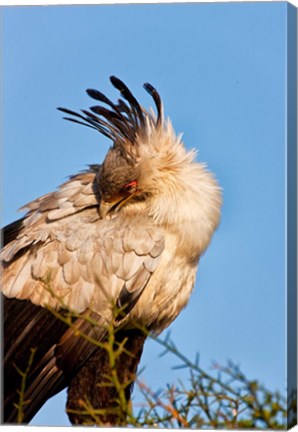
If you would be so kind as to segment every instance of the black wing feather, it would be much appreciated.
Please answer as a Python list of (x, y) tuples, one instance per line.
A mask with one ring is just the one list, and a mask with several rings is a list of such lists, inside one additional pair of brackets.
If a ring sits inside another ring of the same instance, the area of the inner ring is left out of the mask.
[[(4, 326), (3, 330), (4, 336), (4, 383), (3, 387), (4, 393), (4, 414), (3, 419), (5, 423), (16, 423), (18, 416), (18, 411), (15, 405), (18, 405), (20, 397), (17, 391), (21, 388), (22, 377), (16, 368), (24, 372), (28, 365), (32, 349), (36, 350), (34, 356), (33, 363), (26, 381), (26, 389), (29, 390), (39, 372), (38, 365), (51, 346), (52, 348), (67, 329), (67, 325), (60, 320), (56, 319), (51, 312), (44, 308), (34, 305), (29, 301), (25, 300), (9, 299), (2, 295), (2, 303), (4, 311)], [(40, 392), (37, 398), (31, 400), (24, 408), (24, 413), (23, 422), (29, 422), (47, 399), (62, 389), (61, 384), (56, 388), (48, 389), (43, 393)]]
[(1, 230), (1, 245), (2, 247), (14, 240), (17, 237), (21, 230), (23, 226), (23, 222), (25, 218), (21, 218), (9, 224), (3, 228)]
[[(60, 317), (52, 311), (42, 307), (34, 305), (28, 300), (9, 299), (2, 296), (4, 312), (4, 412), (3, 418), (5, 423), (16, 423), (18, 419), (18, 411), (17, 406), (20, 398), (17, 390), (21, 388), (22, 378), (18, 370), (23, 371), (27, 368), (32, 349), (35, 350), (33, 361), (26, 379), (24, 399), (30, 402), (25, 405), (22, 422), (28, 423), (47, 400), (67, 386), (71, 380), (94, 352), (100, 348), (94, 344), (89, 342), (85, 336), (78, 336), (78, 331), (83, 335), (101, 341), (107, 332), (102, 325), (95, 326), (83, 317), (72, 319), (72, 324), (64, 321), (62, 317), (69, 317), (70, 313), (66, 311), (59, 311)], [(92, 314), (94, 321), (100, 322), (100, 316)]]

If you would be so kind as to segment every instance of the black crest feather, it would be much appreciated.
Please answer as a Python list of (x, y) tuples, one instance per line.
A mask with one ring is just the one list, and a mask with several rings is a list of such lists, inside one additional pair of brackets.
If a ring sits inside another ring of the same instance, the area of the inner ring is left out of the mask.
[(147, 111), (143, 109), (128, 87), (117, 77), (111, 75), (110, 80), (114, 87), (119, 90), (123, 98), (114, 103), (100, 91), (93, 89), (87, 89), (86, 92), (91, 98), (108, 106), (109, 108), (99, 105), (90, 107), (89, 110), (81, 110), (82, 114), (66, 108), (60, 107), (57, 109), (68, 115), (64, 119), (90, 127), (97, 130), (110, 139), (117, 145), (121, 146), (128, 140), (134, 144), (137, 135), (141, 136), (146, 133), (149, 119), (149, 123), (157, 128), (161, 127), (163, 119), (162, 106), (162, 102), (160, 96), (155, 88), (149, 83), (144, 83), (144, 88), (152, 97), (155, 103), (157, 111), (157, 115), (156, 119)]

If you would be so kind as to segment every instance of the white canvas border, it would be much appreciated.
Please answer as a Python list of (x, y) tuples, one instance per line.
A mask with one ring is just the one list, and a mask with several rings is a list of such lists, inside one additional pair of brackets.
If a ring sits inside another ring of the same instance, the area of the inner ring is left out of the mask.
[[(136, 4), (141, 3), (145, 4), (164, 3), (224, 3), (235, 2), (240, 3), (240, 0), (218, 0), (214, 1), (210, 0), (206, 0), (199, 2), (196, 0), (179, 0), (181, 1), (173, 0), (146, 0), (143, 2), (139, 0), (89, 0), (85, 3), (80, 0), (33, 0), (29, 1), (15, 0), (1, 0), (0, 6), (41, 6), (76, 5), (124, 4)], [(0, 425), (0, 431), (17, 432), (21, 430), (27, 430), (33, 427), (36, 431), (45, 432), (49, 431), (49, 427), (25, 426), (11, 426), (7, 425), (3, 426)], [(67, 427), (51, 427), (52, 430), (60, 432), (69, 430), (69, 426)], [(245, 0), (245, 2), (278, 2), (281, 0)], [(105, 431), (117, 432), (122, 430), (120, 428), (105, 428)], [(76, 432), (86, 432), (86, 427), (76, 427)], [(298, 0), (292, 0), (289, 2), (284, 1), (298, 7)], [(135, 428), (132, 432), (142, 432), (142, 429)], [(290, 431), (298, 432), (298, 426), (296, 426)], [(171, 431), (176, 432), (174, 431), (180, 432), (180, 429), (171, 429)], [(217, 432), (220, 430), (210, 430), (209, 431)], [(147, 429), (147, 431), (154, 431), (154, 429)], [(247, 432), (251, 432), (248, 429)], [(255, 430), (251, 431), (255, 432)]]

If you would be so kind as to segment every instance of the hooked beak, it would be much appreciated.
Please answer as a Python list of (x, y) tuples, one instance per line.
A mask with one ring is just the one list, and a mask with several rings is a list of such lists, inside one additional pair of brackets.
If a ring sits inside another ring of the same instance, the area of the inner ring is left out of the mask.
[(111, 212), (116, 212), (135, 194), (131, 194), (125, 197), (121, 197), (120, 199), (109, 202), (102, 200), (100, 201), (99, 212), (101, 219), (104, 219)]
[(113, 202), (106, 202), (102, 200), (100, 202), (99, 212), (101, 219), (103, 219), (107, 216), (110, 211), (117, 203)]

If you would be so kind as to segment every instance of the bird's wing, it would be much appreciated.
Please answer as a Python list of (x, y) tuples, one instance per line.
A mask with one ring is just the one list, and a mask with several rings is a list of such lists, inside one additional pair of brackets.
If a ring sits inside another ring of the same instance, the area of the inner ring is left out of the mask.
[(119, 305), (131, 308), (157, 266), (164, 248), (164, 234), (149, 224), (145, 224), (136, 218), (132, 221), (128, 218), (122, 220), (120, 216), (110, 220), (101, 219), (98, 213), (100, 198), (96, 190), (95, 172), (88, 172), (73, 177), (56, 192), (46, 195), (27, 205), (29, 212), (21, 221), (18, 229), (13, 225), (13, 235), (8, 232), (7, 236), (16, 237), (4, 247), (1, 253), (3, 272), (3, 294), (10, 298), (26, 299), (37, 305), (49, 306), (55, 309), (66, 307), (82, 313), (87, 307), (102, 314), (107, 304), (118, 300)]
[[(35, 383), (43, 368), (43, 359), (69, 327), (62, 320), (56, 319), (52, 313), (45, 308), (33, 305), (30, 301), (11, 299), (3, 297), (2, 302), (4, 320), (3, 331), (4, 340), (3, 359), (3, 383), (4, 399), (2, 419), (5, 423), (28, 422), (40, 408), (47, 399), (65, 387), (66, 383), (62, 374), (55, 377), (51, 382), (44, 378), (45, 386), (39, 388), (39, 395), (33, 400)], [(55, 371), (52, 365), (53, 373)]]
[[(1, 254), (3, 275), (2, 292), (8, 298), (4, 305), (7, 309), (5, 330), (6, 336), (6, 361), (3, 367), (8, 367), (7, 382), (14, 382), (14, 388), (6, 386), (8, 406), (17, 400), (10, 393), (15, 392), (16, 382), (21, 382), (20, 374), (15, 367), (24, 367), (24, 356), (29, 354), (31, 348), (37, 348), (26, 384), (25, 399), (31, 402), (24, 407), (26, 421), (30, 420), (46, 400), (66, 385), (97, 347), (90, 342), (90, 338), (101, 342), (106, 334), (106, 326), (113, 318), (112, 305), (117, 305), (125, 315), (131, 310), (145, 288), (152, 274), (158, 265), (164, 246), (164, 236), (150, 226), (138, 226), (138, 220), (134, 220), (132, 224), (120, 218), (101, 220), (98, 211), (100, 199), (96, 190), (95, 170), (73, 177), (56, 191), (28, 204), (29, 213), (19, 223), (11, 225), (11, 230), (5, 230), (8, 241)], [(64, 323), (56, 324), (61, 319), (54, 316), (54, 309), (63, 315), (65, 309), (73, 311), (71, 327)], [(16, 420), (16, 409), (8, 410), (6, 419)], [(13, 299), (31, 300), (22, 302)], [(77, 337), (82, 332), (85, 336)]]
[[(36, 413), (47, 400), (68, 385), (84, 363), (88, 364), (89, 357), (99, 348), (96, 344), (105, 337), (105, 324), (98, 315), (88, 311), (78, 317), (73, 316), (67, 311), (61, 309), (59, 318), (52, 311), (40, 306), (33, 305), (30, 301), (24, 300), (10, 299), (3, 297), (4, 317), (4, 387), (4, 422), (11, 423), (20, 422), (29, 422)], [(89, 341), (94, 339), (94, 343)]]

